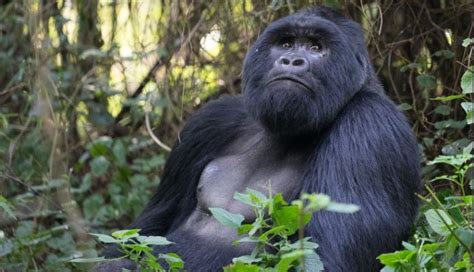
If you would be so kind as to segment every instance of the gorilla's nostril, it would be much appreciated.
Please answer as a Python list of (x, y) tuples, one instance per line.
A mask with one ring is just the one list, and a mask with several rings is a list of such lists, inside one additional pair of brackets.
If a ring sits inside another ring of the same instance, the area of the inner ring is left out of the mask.
[(293, 63), (291, 63), (295, 66), (300, 66), (304, 64), (304, 60), (300, 58), (298, 59), (293, 60)]
[(286, 58), (282, 58), (281, 61), (281, 63), (285, 65), (289, 65), (290, 64), (290, 60)]

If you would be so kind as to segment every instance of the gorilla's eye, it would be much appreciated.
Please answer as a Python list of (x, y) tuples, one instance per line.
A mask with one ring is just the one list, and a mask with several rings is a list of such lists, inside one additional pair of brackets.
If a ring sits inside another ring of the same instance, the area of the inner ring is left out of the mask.
[(317, 43), (315, 43), (310, 46), (310, 50), (314, 51), (318, 51), (321, 50), (321, 46)]
[(292, 48), (292, 46), (290, 42), (284, 42), (280, 45), (284, 48)]

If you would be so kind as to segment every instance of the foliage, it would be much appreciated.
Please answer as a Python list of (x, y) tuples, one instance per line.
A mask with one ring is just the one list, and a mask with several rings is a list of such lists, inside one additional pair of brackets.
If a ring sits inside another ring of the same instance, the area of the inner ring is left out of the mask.
[[(157, 257), (153, 255), (153, 250), (152, 246), (164, 246), (173, 244), (164, 237), (158, 236), (143, 236), (139, 235), (140, 229), (130, 229), (126, 230), (121, 230), (113, 232), (111, 236), (102, 234), (90, 234), (97, 237), (100, 242), (107, 244), (113, 244), (118, 245), (124, 256), (119, 258), (106, 260), (102, 257), (98, 258), (79, 258), (71, 260), (71, 262), (80, 263), (112, 261), (128, 258), (138, 265), (139, 270), (144, 272), (159, 271), (178, 271), (183, 267), (184, 263), (178, 255), (174, 253), (160, 253)], [(165, 261), (168, 266), (167, 270), (158, 262), (161, 260)]]
[[(321, 194), (303, 194), (300, 199), (296, 200), (289, 204), (284, 200), (281, 192), (269, 198), (257, 191), (248, 188), (245, 194), (236, 192), (233, 198), (252, 207), (256, 218), (253, 222), (242, 224), (244, 217), (239, 214), (234, 214), (220, 208), (209, 208), (212, 214), (224, 226), (235, 229), (240, 238), (233, 244), (251, 243), (255, 248), (250, 255), (245, 255), (233, 259), (233, 263), (223, 270), (228, 272), (241, 271), (276, 271), (281, 272), (293, 270), (299, 271), (323, 271), (323, 264), (315, 251), (318, 245), (310, 241), (311, 237), (304, 237), (303, 227), (310, 222), (314, 212), (324, 209), (335, 212), (353, 213), (359, 210), (357, 206), (350, 204), (344, 204), (331, 201), (327, 195)], [(298, 235), (298, 241), (291, 238)]]
[[(337, 1), (333, 0), (219, 1), (120, 1), (0, 0), (0, 229), (0, 269), (15, 271), (84, 271), (86, 266), (67, 261), (78, 257), (95, 258), (100, 249), (87, 233), (107, 233), (126, 227), (143, 207), (155, 189), (168, 153), (155, 139), (171, 146), (189, 114), (216, 96), (239, 93), (241, 64), (249, 45), (270, 21), (312, 4), (325, 4), (338, 8), (363, 25), (372, 62), (389, 95), (407, 115), (417, 136), (422, 156), (423, 177), (430, 188), (421, 194), (430, 203), (421, 209), (415, 237), (408, 241), (419, 252), (428, 251), (429, 245), (440, 243), (428, 265), (446, 267), (466, 258), (458, 253), (466, 248), (450, 234), (444, 236), (434, 231), (431, 223), (450, 217), (455, 233), (460, 229), (472, 231), (472, 216), (466, 207), (472, 197), (472, 190), (467, 181), (472, 179), (472, 170), (466, 169), (463, 180), (457, 173), (464, 168), (456, 162), (471, 143), (468, 133), (472, 121), (473, 51), (471, 1)], [(449, 163), (429, 163), (439, 160)]]
[[(440, 156), (434, 159), (430, 164), (449, 164), (453, 169), (453, 174), (440, 176), (431, 180), (427, 187), (429, 194), (428, 198), (422, 197), (427, 203), (422, 209), (423, 215), (420, 219), (419, 226), (413, 238), (413, 243), (403, 242), (404, 250), (383, 254), (378, 258), (385, 266), (384, 271), (430, 271), (434, 269), (439, 269), (448, 271), (471, 271), (472, 267), (471, 261), (474, 232), (472, 222), (473, 194), (465, 194), (465, 177), (468, 170), (474, 166), (472, 161), (474, 157), (471, 153), (472, 147), (464, 149), (463, 153), (458, 155)], [(448, 180), (457, 186), (457, 190), (461, 192), (459, 196), (444, 192), (436, 194), (431, 188), (432, 184), (442, 180)], [(474, 189), (474, 184), (471, 179), (470, 190)]]
[[(442, 167), (448, 165), (450, 170), (429, 180), (426, 185), (427, 196), (419, 196), (425, 203), (421, 209), (422, 215), (419, 219), (418, 226), (411, 243), (407, 242), (403, 243), (404, 250), (380, 255), (379, 259), (385, 266), (382, 271), (431, 271), (435, 270), (448, 271), (472, 271), (472, 252), (474, 235), (473, 214), (474, 195), (471, 193), (474, 188), (474, 182), (472, 178), (474, 166), (472, 152), (473, 144), (471, 141), (460, 153), (455, 152), (447, 155), (439, 155), (429, 162), (426, 166), (438, 166)], [(472, 76), (474, 67), (470, 66), (465, 72), (461, 79), (462, 94), (452, 97), (439, 97), (437, 101), (460, 100), (468, 100), (467, 96), (473, 92), (474, 81)], [(466, 124), (472, 124), (474, 118), (472, 114), (472, 102), (462, 102), (461, 104), (466, 113)], [(448, 187), (437, 192), (433, 189), (437, 184), (447, 182)], [(471, 39), (465, 39), (463, 43), (465, 47), (469, 45)]]

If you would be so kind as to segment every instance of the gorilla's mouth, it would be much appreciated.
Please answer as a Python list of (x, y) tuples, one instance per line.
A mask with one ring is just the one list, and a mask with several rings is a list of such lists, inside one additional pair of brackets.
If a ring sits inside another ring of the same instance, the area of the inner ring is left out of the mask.
[(311, 89), (308, 84), (301, 79), (297, 77), (290, 75), (280, 75), (282, 76), (277, 76), (269, 80), (266, 84), (267, 85), (271, 85), (269, 84), (275, 83), (279, 81), (290, 81), (302, 86), (306, 89), (308, 90), (312, 90)]

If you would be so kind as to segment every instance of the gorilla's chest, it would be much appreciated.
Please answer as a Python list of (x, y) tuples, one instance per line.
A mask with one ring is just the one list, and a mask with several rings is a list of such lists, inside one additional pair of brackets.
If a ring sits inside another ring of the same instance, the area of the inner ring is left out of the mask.
[(279, 192), (288, 197), (298, 185), (300, 179), (303, 173), (306, 156), (300, 152), (294, 152), (294, 150), (282, 151), (258, 137), (254, 137), (247, 140), (237, 141), (231, 148), (229, 153), (210, 162), (204, 169), (201, 175), (197, 190), (198, 202), (198, 207), (206, 212), (210, 208), (215, 207), (222, 208), (234, 213), (241, 213), (246, 219), (246, 221), (255, 219), (252, 209), (248, 206), (233, 199), (234, 192), (244, 192), (247, 187), (261, 192), (268, 196), (270, 190), (274, 194)]

